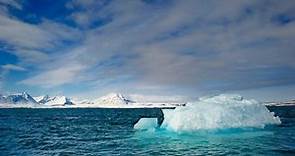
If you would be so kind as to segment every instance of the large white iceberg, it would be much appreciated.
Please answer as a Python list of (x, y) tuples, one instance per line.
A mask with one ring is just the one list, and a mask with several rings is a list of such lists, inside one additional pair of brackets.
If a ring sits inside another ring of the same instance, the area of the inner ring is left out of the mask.
[(221, 95), (209, 97), (204, 97), (194, 102), (190, 102), (186, 107), (178, 107), (174, 110), (164, 110), (165, 119), (161, 127), (172, 131), (181, 132), (194, 131), (198, 130), (211, 129), (225, 129), (230, 128), (253, 127), (262, 128), (269, 124), (279, 124), (281, 123), (280, 119), (267, 109), (263, 104), (258, 102), (254, 100), (245, 100), (242, 96), (236, 95), (221, 94)]

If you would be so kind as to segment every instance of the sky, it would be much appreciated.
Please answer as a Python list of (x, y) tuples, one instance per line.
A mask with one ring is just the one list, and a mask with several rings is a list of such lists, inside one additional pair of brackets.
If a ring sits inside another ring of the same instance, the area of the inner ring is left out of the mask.
[(236, 93), (253, 98), (265, 100), (295, 98), (295, 1), (289, 0), (261, 0), (257, 1), (239, 0), (134, 0), (61, 0), (57, 1), (47, 0), (0, 0), (0, 94), (26, 91), (35, 96), (45, 94), (59, 94), (82, 97), (95, 97), (111, 92), (119, 92), (129, 94), (167, 95), (176, 95), (199, 96), (224, 93)]

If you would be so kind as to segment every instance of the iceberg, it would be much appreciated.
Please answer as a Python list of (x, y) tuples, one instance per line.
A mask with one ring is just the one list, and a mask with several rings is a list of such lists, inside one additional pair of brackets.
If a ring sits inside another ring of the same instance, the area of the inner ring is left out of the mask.
[(174, 110), (163, 110), (164, 116), (164, 121), (161, 127), (170, 131), (179, 132), (190, 132), (200, 130), (220, 129), (239, 128), (245, 128), (249, 127), (260, 128), (264, 128), (266, 125), (279, 124), (281, 123), (280, 119), (267, 109), (263, 104), (258, 102), (254, 100), (247, 100), (242, 97), (243, 96), (237, 95), (222, 94), (216, 96), (199, 98), (197, 101), (188, 103), (187, 107), (178, 107)]
[(134, 125), (134, 129), (145, 130), (158, 128), (159, 124), (158, 126), (158, 122), (157, 118), (142, 118)]

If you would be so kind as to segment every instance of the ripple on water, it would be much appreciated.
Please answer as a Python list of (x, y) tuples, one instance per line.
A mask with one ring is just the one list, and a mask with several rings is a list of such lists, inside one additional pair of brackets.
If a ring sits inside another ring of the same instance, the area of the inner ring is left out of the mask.
[[(52, 109), (48, 111), (47, 109), (14, 109), (6, 110), (0, 109), (0, 155), (100, 155), (113, 155), (117, 154), (126, 155), (236, 155), (240, 154), (257, 155), (294, 155), (295, 149), (295, 125), (294, 118), (281, 118), (283, 123), (279, 126), (271, 126), (264, 129), (249, 129), (233, 131), (200, 131), (189, 133), (179, 134), (160, 129), (149, 131), (134, 130), (131, 125), (126, 122), (119, 124), (122, 119), (112, 118), (112, 114), (104, 114), (113, 112), (100, 111), (99, 109)], [(125, 119), (129, 118), (137, 112), (129, 110)], [(110, 119), (117, 121), (110, 122)], [(116, 113), (115, 117), (119, 117)], [(109, 118), (105, 119), (106, 115)]]

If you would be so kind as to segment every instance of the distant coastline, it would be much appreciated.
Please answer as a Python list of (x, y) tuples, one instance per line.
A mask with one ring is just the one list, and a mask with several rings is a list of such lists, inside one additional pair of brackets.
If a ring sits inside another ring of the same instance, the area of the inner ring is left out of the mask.
[(265, 102), (263, 103), (267, 106), (295, 106), (295, 100), (293, 99), (294, 100), (282, 101), (278, 101), (274, 102), (274, 101), (269, 102)]

